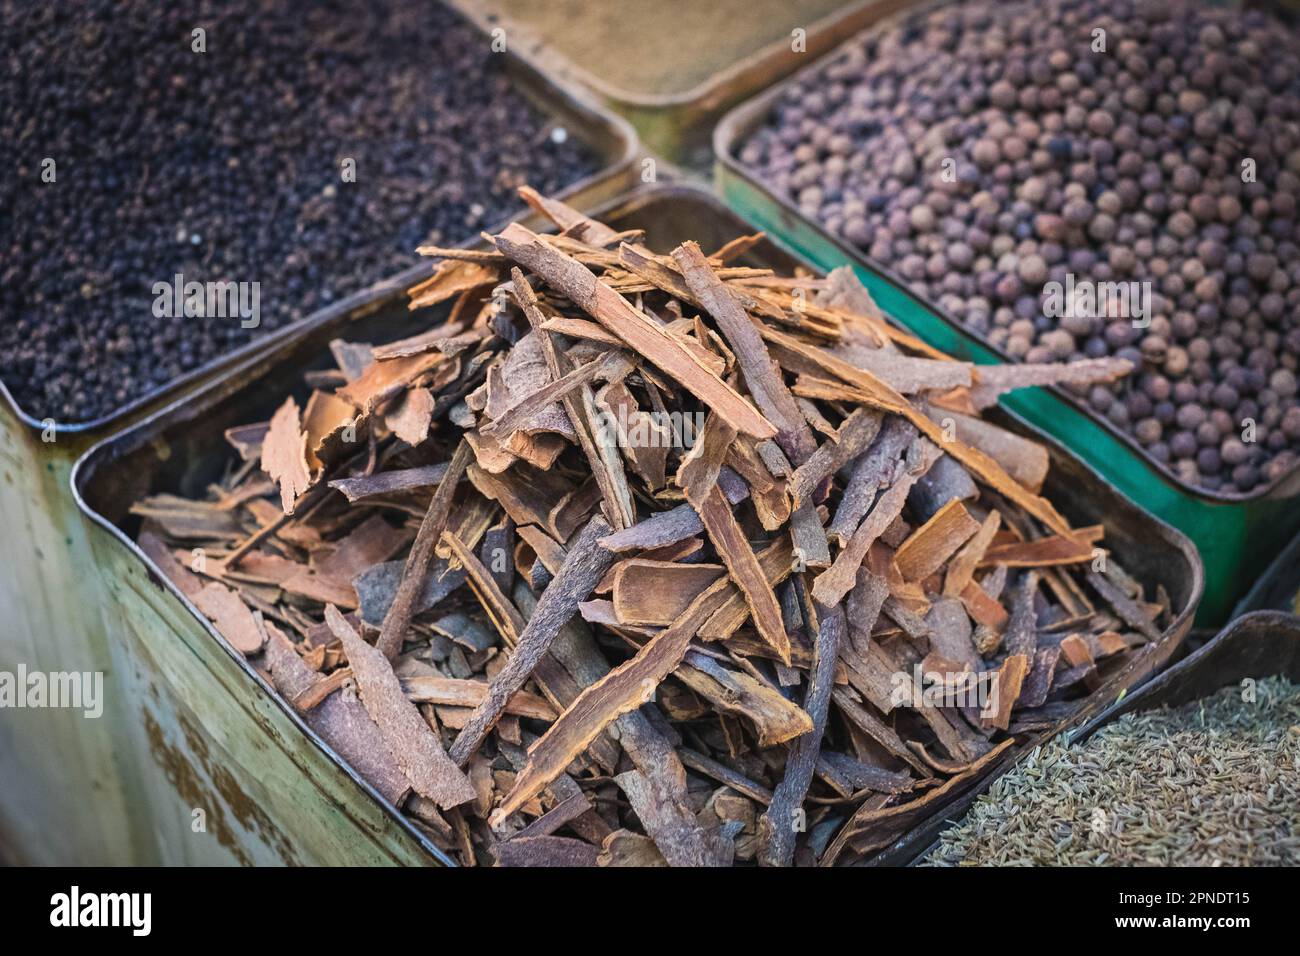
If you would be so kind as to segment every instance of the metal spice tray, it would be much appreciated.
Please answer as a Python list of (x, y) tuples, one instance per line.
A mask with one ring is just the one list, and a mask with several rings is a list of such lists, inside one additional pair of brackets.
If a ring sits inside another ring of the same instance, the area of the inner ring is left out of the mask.
[[(1200, 489), (1181, 480), (1166, 466), (1147, 455), (1135, 439), (1085, 406), (1079, 399), (1059, 387), (1025, 389), (1001, 399), (1004, 405), (1028, 422), (1059, 439), (1135, 501), (1189, 536), (1200, 550), (1207, 567), (1207, 588), (1197, 625), (1216, 628), (1226, 621), (1232, 608), (1282, 546), (1300, 527), (1300, 466), (1247, 494), (1226, 494)], [(817, 73), (853, 39), (834, 52), (730, 111), (714, 132), (716, 190), (731, 207), (822, 270), (850, 264), (884, 311), (934, 346), (954, 356), (981, 364), (1015, 362), (1009, 355), (963, 325), (930, 300), (910, 291), (907, 284), (888, 264), (873, 260), (832, 235), (738, 160), (738, 149), (763, 122), (789, 86)], [(870, 28), (881, 32), (908, 16), (908, 10)]]
[[(107, 598), (103, 616), (121, 686), (113, 696), (122, 709), (112, 718), (135, 759), (146, 799), (131, 804), (142, 828), (159, 836), (141, 849), (141, 859), (163, 863), (189, 853), (205, 861), (251, 860), (335, 863), (383, 858), (403, 862), (445, 862), (414, 825), (347, 768), (276, 694), (258, 670), (229, 645), (134, 544), (129, 505), (148, 491), (201, 489), (220, 467), (224, 428), (268, 416), (286, 392), (299, 388), (302, 371), (331, 365), (327, 342), (344, 332), (376, 341), (410, 332), (410, 320), (400, 303), (360, 318), (342, 317), (255, 359), (198, 392), (90, 450), (78, 464), (72, 480)], [(1190, 626), (1203, 587), (1201, 563), (1188, 539), (1138, 508), (1065, 449), (1002, 412), (998, 423), (1045, 442), (1053, 463), (1046, 489), (1074, 524), (1101, 524), (1118, 561), (1150, 587), (1162, 586), (1170, 597), (1173, 620), (1159, 638), (1071, 712), (1071, 722), (1097, 712), (1122, 691), (1139, 685), (1171, 660)], [(633, 194), (598, 214), (615, 229), (646, 228), (650, 245), (670, 245), (688, 237), (710, 246), (753, 230), (708, 193), (693, 188), (664, 186)], [(1062, 729), (1064, 721), (1035, 731), (978, 774), (959, 781), (931, 804), (899, 816), (879, 862), (903, 861), (1023, 752)], [(187, 830), (192, 806), (222, 806), (230, 848), (207, 842), (198, 851)], [(753, 252), (752, 262), (787, 269), (799, 261), (769, 241)], [(260, 816), (250, 821), (239, 815), (241, 805), (257, 806)]]
[[(710, 130), (725, 110), (794, 71), (810, 58), (818, 58), (848, 37), (917, 0), (859, 0), (808, 25), (805, 52), (793, 53), (789, 38), (780, 39), (718, 71), (691, 89), (681, 93), (658, 94), (621, 88), (600, 77), (557, 50), (530, 36), (527, 51), (544, 69), (570, 77), (594, 91), (604, 103), (631, 121), (645, 146), (671, 161), (689, 166), (694, 160), (707, 167)], [(511, 23), (471, 0), (451, 0), (466, 15), (488, 31), (503, 22)], [(527, 26), (519, 25), (520, 33), (527, 33)]]

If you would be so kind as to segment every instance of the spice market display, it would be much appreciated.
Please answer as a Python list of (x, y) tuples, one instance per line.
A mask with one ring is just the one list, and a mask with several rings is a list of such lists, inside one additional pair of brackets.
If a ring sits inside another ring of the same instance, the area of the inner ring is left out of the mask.
[[(1021, 935), (1134, 928), (1251, 929), (1286, 897), (1269, 887), (1275, 869), (1300, 865), (1300, 56), (1300, 4), (1289, 0), (811, 0), (649, 4), (610, 0), (208, 0), (167, 3), (0, 0), (0, 859), (14, 928), (97, 928), (192, 940), (194, 900), (239, 910), (203, 932), (270, 942), (430, 942), (419, 898), (475, 927), (530, 904), (569, 914), (582, 888), (538, 878), (537, 870), (778, 869), (826, 868), (867, 896), (875, 923), (997, 906)], [(610, 883), (585, 911), (658, 916), (657, 897)], [(333, 867), (375, 867), (365, 916)], [(262, 869), (302, 866), (290, 895), (256, 886)], [(530, 885), (476, 892), (464, 867)]]

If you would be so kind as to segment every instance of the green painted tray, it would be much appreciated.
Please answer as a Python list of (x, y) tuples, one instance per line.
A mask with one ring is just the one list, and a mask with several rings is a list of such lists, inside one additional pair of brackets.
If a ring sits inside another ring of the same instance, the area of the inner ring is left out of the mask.
[[(1145, 453), (1132, 438), (1082, 406), (1074, 397), (1059, 389), (1028, 388), (1003, 398), (1004, 407), (1061, 441), (1133, 500), (1187, 535), (1199, 549), (1205, 566), (1205, 592), (1196, 625), (1217, 628), (1228, 619), (1235, 602), (1252, 586), (1271, 560), (1300, 527), (1300, 467), (1250, 494), (1221, 494), (1192, 487)], [(730, 207), (822, 270), (851, 265), (883, 310), (935, 347), (959, 358), (981, 364), (1007, 363), (1014, 360), (925, 299), (908, 291), (905, 282), (886, 267), (844, 244), (800, 212), (739, 161), (736, 148), (766, 119), (772, 106), (788, 85), (805, 76), (802, 72), (730, 111), (714, 132), (716, 190)], [(822, 68), (815, 63), (804, 72)]]

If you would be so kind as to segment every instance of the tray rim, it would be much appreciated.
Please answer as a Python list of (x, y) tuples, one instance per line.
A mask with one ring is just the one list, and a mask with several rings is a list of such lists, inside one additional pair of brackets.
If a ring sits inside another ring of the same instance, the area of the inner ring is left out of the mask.
[[(1300, 644), (1300, 617), (1277, 611), (1266, 610), (1251, 612), (1234, 618), (1201, 647), (1154, 673), (1136, 687), (1132, 696), (1126, 693), (1076, 727), (1059, 730), (1053, 737), (1063, 734), (1065, 744), (1072, 747), (1084, 743), (1096, 733), (1126, 713), (1147, 711), (1162, 706), (1157, 698), (1166, 684), (1183, 672), (1197, 668), (1205, 658), (1213, 654), (1219, 642), (1247, 638), (1256, 626), (1291, 630), (1296, 640)], [(917, 865), (938, 846), (941, 830), (906, 865)], [(1234, 678), (1229, 678), (1220, 687), (1230, 686)], [(1012, 765), (1018, 762), (1030, 751), (1026, 750)]]
[[(1249, 638), (1255, 629), (1261, 627), (1289, 631), (1300, 646), (1300, 617), (1283, 611), (1267, 609), (1248, 612), (1232, 619), (1206, 643), (1155, 675), (1132, 695), (1123, 697), (1068, 734), (1067, 743), (1072, 745), (1086, 741), (1098, 731), (1126, 713), (1147, 711), (1163, 705), (1157, 698), (1167, 684), (1185, 672), (1196, 670), (1204, 660), (1211, 657), (1225, 644)], [(1226, 688), (1238, 678), (1228, 675), (1218, 689)]]

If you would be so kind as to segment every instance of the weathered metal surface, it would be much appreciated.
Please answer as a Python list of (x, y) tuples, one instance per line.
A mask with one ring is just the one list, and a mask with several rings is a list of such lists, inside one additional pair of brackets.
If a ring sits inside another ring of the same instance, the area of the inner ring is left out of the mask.
[(414, 828), (383, 808), (381, 798), (343, 766), (318, 739), (314, 747), (303, 737), (312, 733), (274, 698), (267, 682), (214, 637), (204, 622), (106, 530), (97, 526), (89, 533), (104, 584), (106, 627), (114, 637), (115, 693), (122, 695), (128, 748), (133, 758), (133, 781), (140, 790), (140, 802), (131, 807), (130, 818), (150, 828), (140, 854), (142, 862), (166, 865), (378, 865), (446, 862)]
[[(328, 340), (341, 334), (360, 339), (394, 337), (411, 326), (402, 308), (375, 311), (345, 330), (345, 322), (314, 330), (272, 355), (263, 356), (119, 436), (94, 447), (77, 466), (73, 483), (85, 509), (107, 601), (105, 624), (129, 701), (129, 740), (139, 787), (148, 795), (145, 812), (157, 834), (149, 850), (156, 859), (255, 862), (352, 862), (382, 858), (397, 862), (432, 861), (431, 850), (412, 826), (348, 771), (273, 693), (253, 667), (236, 654), (133, 544), (128, 505), (152, 489), (201, 489), (222, 465), (216, 450), (226, 427), (268, 416), (284, 393), (297, 387), (303, 369), (329, 366)], [(1188, 630), (1202, 587), (1200, 563), (1190, 543), (1102, 482), (1091, 470), (1049, 439), (1054, 465), (1048, 488), (1075, 524), (1103, 523), (1117, 559), (1145, 581), (1164, 585), (1174, 603), (1176, 620), (1159, 641), (1088, 700), (1084, 712), (1094, 712), (1165, 664)], [(661, 248), (691, 236), (710, 248), (751, 229), (708, 194), (690, 187), (661, 187), (635, 195), (600, 214), (617, 229), (645, 228), (650, 244)], [(187, 828), (200, 799), (219, 807), (222, 839), (211, 836), (214, 813), (209, 809), (209, 837), (195, 840)], [(990, 783), (1009, 759), (932, 815), (917, 832), (932, 826)], [(788, 270), (796, 261), (769, 243), (758, 251), (762, 263)], [(1008, 416), (1005, 424), (1021, 431), (1033, 431)]]
[[(1032, 388), (1003, 397), (1002, 404), (1034, 426), (1067, 442), (1071, 450), (1149, 511), (1188, 535), (1199, 547), (1207, 568), (1207, 591), (1197, 624), (1211, 629), (1223, 625), (1235, 603), (1259, 576), (1269, 561), (1300, 527), (1300, 466), (1248, 495), (1222, 494), (1192, 487), (1145, 453), (1133, 437), (1085, 406), (1077, 397), (1060, 388)], [(1012, 361), (1007, 354), (951, 317), (936, 304), (912, 292), (888, 264), (876, 261), (836, 238), (738, 160), (738, 148), (765, 119), (785, 88), (821, 67), (816, 63), (731, 110), (717, 125), (713, 138), (716, 187), (729, 206), (822, 270), (850, 264), (883, 309), (930, 344), (960, 358), (984, 364)], [(906, 17), (906, 10), (872, 28), (882, 29)]]
[(115, 679), (109, 647), (98, 616), (102, 601), (81, 518), (72, 501), (68, 480), (74, 460), (87, 443), (74, 436), (59, 435), (47, 443), (14, 414), (6, 394), (0, 394), (0, 670), (10, 675), (76, 671), (103, 674), (106, 702), (102, 716), (87, 718), (83, 710), (11, 708), (0, 709), (0, 844), (9, 858), (29, 864), (77, 863), (104, 864), (134, 859), (134, 837), (125, 826), (127, 800), (119, 765), (123, 752), (114, 736), (113, 688)]
[[(71, 493), (84, 509), (83, 495), (90, 500), (92, 520), (81, 522), (97, 581), (98, 627), (105, 640), (114, 672), (115, 740), (126, 756), (120, 762), (133, 794), (122, 815), (139, 835), (130, 862), (228, 864), (446, 863), (420, 832), (361, 781), (275, 696), (262, 676), (218, 636), (202, 615), (152, 569), (121, 529), (100, 515), (128, 525), (127, 507), (157, 481), (172, 486), (207, 481), (220, 463), (221, 432), (229, 425), (258, 419), (260, 405), (286, 388), (305, 366), (327, 364), (330, 338), (381, 329), (393, 337), (411, 324), (404, 302), (393, 301), (311, 327), (90, 450), (73, 470)], [(45, 829), (57, 823), (46, 814), (32, 817)], [(81, 783), (74, 771), (64, 778), (74, 788)]]

